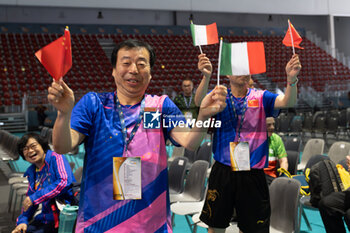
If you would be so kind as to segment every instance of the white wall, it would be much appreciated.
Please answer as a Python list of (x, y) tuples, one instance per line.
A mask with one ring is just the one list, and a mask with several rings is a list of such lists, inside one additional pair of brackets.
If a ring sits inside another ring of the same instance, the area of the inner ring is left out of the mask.
[(222, 0), (193, 0), (193, 10), (203, 11), (222, 12), (254, 13), (271, 14), (304, 14), (315, 15), (326, 14), (328, 13), (327, 0), (294, 0), (292, 1), (284, 0)]
[(350, 1), (348, 0), (327, 0), (331, 2), (329, 2), (329, 14), (330, 14), (337, 16), (350, 16)]
[(0, 4), (8, 5), (23, 6), (40, 6), (63, 7), (80, 7), (95, 8), (118, 9), (126, 9), (159, 10), (190, 10), (190, 0), (0, 0)]
[[(101, 24), (164, 25), (188, 25), (190, 13), (193, 14), (195, 23), (204, 24), (215, 22), (220, 26), (241, 26), (264, 27), (286, 27), (287, 19), (291, 20), (295, 27), (302, 27), (315, 33), (324, 40), (328, 41), (328, 23), (326, 15), (309, 15), (309, 16), (294, 14), (272, 14), (272, 21), (268, 21), (268, 14), (210, 12), (188, 11), (177, 11), (118, 9), (105, 9), (103, 4), (97, 8), (90, 8), (44, 7), (28, 7), (8, 5), (1, 5), (5, 3), (13, 4), (14, 0), (0, 0), (0, 23), (1, 22), (36, 23), (53, 23), (76, 24)], [(335, 17), (335, 25), (336, 47), (350, 57), (350, 29), (350, 18), (344, 17)], [(332, 0), (332, 9), (338, 13), (345, 14), (343, 8), (334, 6), (333, 2), (349, 5), (348, 0)], [(102, 11), (104, 19), (97, 19), (98, 11)], [(67, 2), (64, 0), (60, 1), (47, 1), (48, 5), (57, 2)], [(28, 0), (24, 1), (18, 0), (19, 5), (25, 2), (35, 2), (32, 0)], [(298, 2), (290, 6), (290, 1), (288, 7), (293, 8)], [(76, 4), (79, 0), (69, 0)], [(43, 1), (36, 0), (36, 5)], [(182, 4), (182, 0), (178, 1), (172, 1)], [(192, 4), (196, 4), (197, 0), (193, 0)], [(91, 0), (85, 2), (89, 3), (94, 2)], [(322, 3), (326, 0), (318, 0)], [(255, 11), (260, 7), (254, 7)], [(212, 2), (222, 1), (224, 0), (217, 0)], [(207, 0), (204, 0), (203, 6)], [(350, 10), (350, 6), (346, 8)], [(284, 0), (277, 1), (285, 2)], [(102, 0), (100, 2), (107, 2)]]
[(344, 53), (346, 56), (350, 56), (350, 18), (348, 17), (335, 17), (334, 23), (335, 25), (335, 31), (336, 45), (336, 49), (337, 47), (339, 51), (344, 52)]
[[(0, 8), (0, 22), (34, 23), (45, 23), (90, 24), (131, 24), (160, 25), (173, 25), (173, 14), (165, 11), (154, 11), (132, 10), (125, 10), (105, 9), (101, 10), (100, 8), (95, 9), (89, 8), (83, 8), (41, 7), (26, 7), (4, 6)], [(101, 11), (103, 15), (103, 19), (97, 19), (98, 11)]]
[[(160, 10), (179, 11), (200, 11), (223, 12), (257, 13), (274, 14), (309, 14), (313, 15), (328, 14), (328, 0), (292, 0), (294, 1), (286, 0), (214, 0), (146, 0), (67, 0), (1, 0), (0, 4), (19, 6), (41, 6), (64, 7), (81, 7), (127, 9)], [(346, 0), (336, 0), (339, 1), (346, 2)], [(350, 12), (350, 8), (348, 8), (349, 14)]]
[(217, 12), (240, 13), (280, 14), (309, 15), (325, 15), (330, 14), (338, 16), (350, 16), (350, 0), (305, 0), (247, 0), (190, 0), (0, 0), (0, 5), (25, 6), (71, 7), (85, 8), (118, 9), (156, 10), (179, 11), (198, 11)]

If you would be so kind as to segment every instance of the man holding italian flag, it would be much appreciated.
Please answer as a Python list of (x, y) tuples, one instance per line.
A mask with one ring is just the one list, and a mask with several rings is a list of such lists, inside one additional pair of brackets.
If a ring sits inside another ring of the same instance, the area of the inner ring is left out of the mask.
[[(266, 117), (273, 116), (274, 109), (293, 107), (297, 99), (297, 91), (298, 75), (301, 69), (301, 65), (298, 55), (294, 54), (286, 65), (287, 85), (284, 95), (279, 95), (263, 90), (249, 89), (248, 84), (251, 74), (266, 72), (264, 48), (262, 42), (224, 43), (220, 42), (219, 75), (226, 75), (231, 84), (226, 98), (226, 108), (215, 116), (215, 120), (221, 120), (222, 124), (221, 128), (214, 129), (213, 150), (215, 161), (209, 179), (209, 185), (204, 206), (200, 218), (205, 223), (209, 226), (209, 233), (224, 232), (230, 221), (235, 208), (237, 214), (238, 226), (241, 232), (269, 232), (270, 218), (270, 208), (269, 191), (263, 169), (268, 166), (268, 140), (266, 130)], [(204, 76), (196, 92), (195, 101), (198, 107), (207, 92), (212, 70), (211, 61), (204, 55), (200, 53), (198, 67)]]

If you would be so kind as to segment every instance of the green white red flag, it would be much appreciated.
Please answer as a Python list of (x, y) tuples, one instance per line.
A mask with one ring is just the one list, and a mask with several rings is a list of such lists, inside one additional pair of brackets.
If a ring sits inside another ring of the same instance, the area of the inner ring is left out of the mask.
[(220, 50), (219, 65), (220, 75), (250, 75), (262, 73), (266, 72), (266, 65), (264, 47), (263, 42), (249, 42), (229, 43), (221, 42)]
[(192, 23), (191, 24), (191, 30), (193, 42), (194, 46), (208, 45), (215, 44), (219, 42), (218, 38), (218, 34), (217, 27), (216, 23), (215, 23), (208, 25), (196, 25)]

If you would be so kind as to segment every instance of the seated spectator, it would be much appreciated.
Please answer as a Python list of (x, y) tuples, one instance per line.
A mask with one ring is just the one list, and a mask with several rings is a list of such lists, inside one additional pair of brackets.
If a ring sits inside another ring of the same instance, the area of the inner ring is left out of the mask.
[(275, 121), (273, 117), (269, 117), (267, 118), (266, 119), (266, 123), (268, 136), (269, 152), (269, 162), (268, 167), (264, 169), (264, 171), (266, 175), (267, 183), (270, 185), (273, 180), (273, 179), (277, 177), (277, 162), (279, 162), (279, 166), (284, 169), (288, 171), (288, 165), (287, 154), (282, 140), (280, 136), (275, 133), (274, 134), (275, 125)]
[[(23, 232), (30, 233), (53, 233), (58, 231), (58, 216), (59, 214), (55, 204), (55, 198), (59, 198), (66, 201), (66, 203), (71, 203), (73, 200), (71, 185), (75, 180), (69, 164), (66, 158), (61, 155), (49, 150), (49, 145), (44, 139), (37, 134), (33, 133), (29, 133), (24, 135), (19, 141), (17, 145), (18, 152), (22, 158), (26, 160), (32, 164), (27, 170), (23, 176), (27, 176), (29, 185), (25, 200), (23, 201), (21, 214), (17, 220), (17, 226), (11, 233), (19, 233)], [(34, 214), (38, 208), (39, 204), (41, 204), (42, 208), (41, 212), (33, 218)]]
[[(348, 229), (350, 230), (350, 187), (348, 189), (342, 192), (334, 192), (322, 198), (319, 203), (319, 208), (322, 219), (325, 229), (327, 233), (345, 233), (346, 231), (343, 220), (343, 216)], [(346, 156), (348, 168), (347, 169), (349, 172), (350, 168), (350, 155)]]
[(182, 83), (182, 87), (183, 93), (179, 94), (175, 99), (174, 102), (183, 114), (184, 114), (185, 118), (190, 120), (192, 119), (196, 119), (198, 115), (199, 107), (196, 106), (194, 99), (195, 94), (193, 92), (193, 83), (191, 79), (189, 78), (185, 78)]

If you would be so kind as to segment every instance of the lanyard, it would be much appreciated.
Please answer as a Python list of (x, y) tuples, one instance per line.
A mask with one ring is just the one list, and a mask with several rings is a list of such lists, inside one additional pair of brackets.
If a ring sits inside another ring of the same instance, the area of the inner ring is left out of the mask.
[(188, 110), (192, 101), (192, 95), (193, 97), (192, 93), (191, 96), (189, 100), (189, 102), (187, 102), (187, 100), (184, 94), (183, 98), (184, 96), (184, 101), (187, 108)]
[[(238, 130), (238, 142), (240, 142), (240, 138), (241, 131), (243, 124), (245, 116), (245, 113), (247, 109), (247, 98), (248, 92), (247, 94), (244, 98), (242, 113), (242, 115), (240, 123)], [(234, 116), (237, 120), (237, 123), (239, 119), (238, 116), (234, 101), (233, 96), (230, 89), (228, 89), (228, 91), (232, 105), (233, 112)]]
[(117, 112), (118, 112), (122, 130), (124, 142), (124, 146), (123, 153), (127, 151), (127, 148), (130, 143), (135, 135), (140, 125), (143, 118), (143, 116), (145, 105), (145, 98), (142, 99), (141, 103), (141, 107), (138, 119), (130, 134), (130, 136), (131, 137), (127, 138), (127, 129), (125, 125), (125, 121), (124, 116), (121, 105), (118, 99), (117, 94), (115, 91), (114, 99), (117, 106)]

